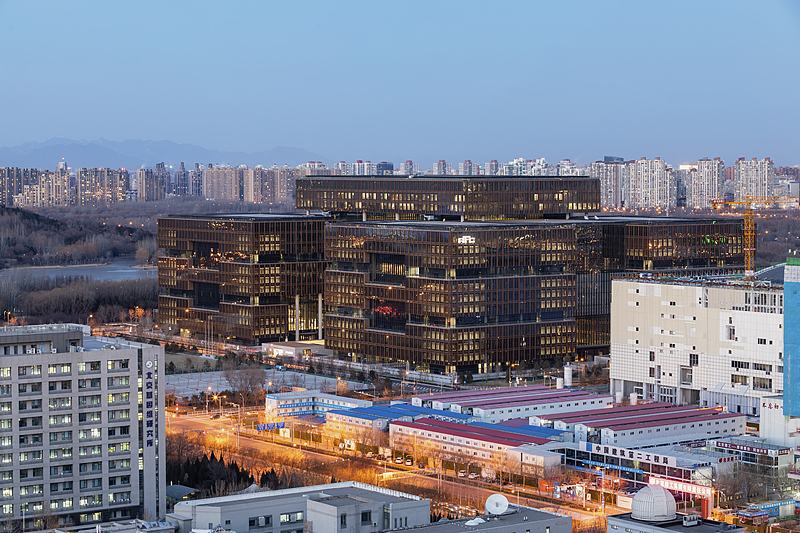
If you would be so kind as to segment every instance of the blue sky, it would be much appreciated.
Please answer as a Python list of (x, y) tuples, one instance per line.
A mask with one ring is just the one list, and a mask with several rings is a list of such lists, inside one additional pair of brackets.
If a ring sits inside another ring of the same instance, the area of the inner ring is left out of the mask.
[(546, 157), (551, 162), (565, 157), (584, 164), (612, 154), (632, 159), (659, 156), (674, 164), (706, 156), (722, 156), (730, 165), (736, 157), (772, 157), (778, 165), (800, 164), (800, 1), (534, 1), (506, 2), (190, 1), (0, 1), (0, 147), (58, 137), (78, 139), (165, 139), (224, 150), (258, 151), (280, 145), (302, 147), (334, 160), (418, 160), (424, 168), (441, 158), (451, 161)]

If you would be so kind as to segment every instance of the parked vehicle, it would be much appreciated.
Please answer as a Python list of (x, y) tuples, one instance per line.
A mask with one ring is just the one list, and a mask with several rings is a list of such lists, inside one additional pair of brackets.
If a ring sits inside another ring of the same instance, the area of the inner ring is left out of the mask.
[(464, 470), (460, 470), (458, 473), (458, 477), (465, 477), (466, 475), (466, 471)]
[(404, 460), (402, 457), (399, 457), (395, 459), (395, 463), (398, 464), (403, 464)]
[(405, 465), (407, 466), (411, 466), (413, 465), (413, 461), (412, 459), (408, 459), (405, 461)]

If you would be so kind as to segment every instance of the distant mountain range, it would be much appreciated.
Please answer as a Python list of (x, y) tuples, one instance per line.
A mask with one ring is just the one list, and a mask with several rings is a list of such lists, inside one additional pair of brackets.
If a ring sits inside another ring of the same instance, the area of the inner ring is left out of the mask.
[(127, 140), (119, 142), (102, 139), (91, 141), (54, 138), (42, 143), (30, 142), (16, 146), (0, 148), (0, 167), (19, 167), (24, 168), (55, 169), (57, 163), (64, 159), (71, 168), (92, 167), (126, 168), (131, 170), (143, 167), (153, 167), (161, 161), (176, 170), (183, 161), (187, 169), (194, 168), (194, 163), (237, 166), (241, 165), (270, 167), (274, 164), (295, 166), (308, 161), (319, 161), (330, 163), (326, 158), (302, 148), (281, 146), (254, 153), (211, 150), (196, 145), (175, 143), (170, 141)]

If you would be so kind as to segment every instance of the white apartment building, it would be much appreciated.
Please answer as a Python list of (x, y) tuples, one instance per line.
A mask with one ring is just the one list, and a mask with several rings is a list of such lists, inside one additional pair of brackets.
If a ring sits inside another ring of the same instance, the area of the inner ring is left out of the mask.
[(72, 325), (6, 327), (0, 330), (0, 529), (24, 517), (27, 528), (35, 528), (44, 515), (53, 516), (64, 526), (136, 517), (154, 520), (164, 515), (166, 508), (164, 441), (163, 347), (98, 337), (84, 337), (80, 327)]
[(501, 172), (502, 165), (496, 160), (492, 160), (484, 164), (483, 170), (483, 174), (488, 176), (497, 175)]
[(736, 198), (741, 198), (747, 196), (767, 196), (772, 194), (775, 171), (773, 162), (768, 157), (759, 161), (755, 157), (751, 160), (747, 160), (740, 158), (735, 162), (734, 169), (734, 194)]
[(405, 175), (415, 175), (419, 174), (419, 164), (414, 162), (410, 160), (408, 160), (402, 163), (401, 162), (399, 169), (399, 173)]
[(433, 163), (432, 172), (433, 175), (450, 175), (452, 172), (452, 164), (444, 160), (440, 160)]
[(578, 176), (583, 174), (576, 163), (572, 162), (568, 159), (565, 159), (556, 164), (556, 176)]
[(686, 207), (692, 209), (705, 209), (711, 207), (711, 202), (722, 196), (722, 190), (725, 177), (725, 164), (719, 157), (712, 160), (705, 158), (697, 161), (696, 170), (688, 174), (689, 178), (686, 184)]
[(459, 164), (458, 174), (464, 176), (470, 176), (479, 174), (479, 164), (474, 163), (470, 160), (466, 160), (460, 163)]
[(618, 162), (606, 162), (598, 161), (590, 165), (590, 177), (600, 179), (601, 207), (604, 208), (616, 209), (623, 207), (623, 199), (624, 171), (625, 167), (624, 163)]
[(783, 393), (783, 289), (760, 282), (720, 282), (704, 280), (660, 280), (620, 277), (612, 281), (610, 378), (612, 393), (636, 394), (645, 399), (682, 405), (699, 403), (701, 407), (724, 406), (731, 412), (759, 416), (762, 410), (761, 401), (764, 397)]
[(625, 179), (624, 196), (625, 208), (630, 209), (637, 209), (674, 208), (677, 202), (677, 186), (674, 172), (660, 157), (653, 160), (642, 159), (628, 162), (625, 169), (626, 174)]

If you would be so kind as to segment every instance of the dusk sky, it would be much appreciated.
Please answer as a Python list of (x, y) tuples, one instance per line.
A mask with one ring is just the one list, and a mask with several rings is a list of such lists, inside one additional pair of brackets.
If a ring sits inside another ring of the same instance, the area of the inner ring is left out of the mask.
[(800, 1), (675, 1), (363, 2), (329, 1), (320, 2), (0, 1), (0, 126), (0, 147), (53, 138), (170, 140), (214, 149), (253, 152), (280, 146), (302, 147), (333, 160), (416, 161), (425, 169), (438, 159), (453, 161), (546, 157), (551, 163), (567, 157), (583, 165), (612, 154), (629, 159), (659, 156), (674, 164), (703, 157), (723, 157), (729, 167), (737, 157), (770, 157), (780, 166), (800, 163)]

